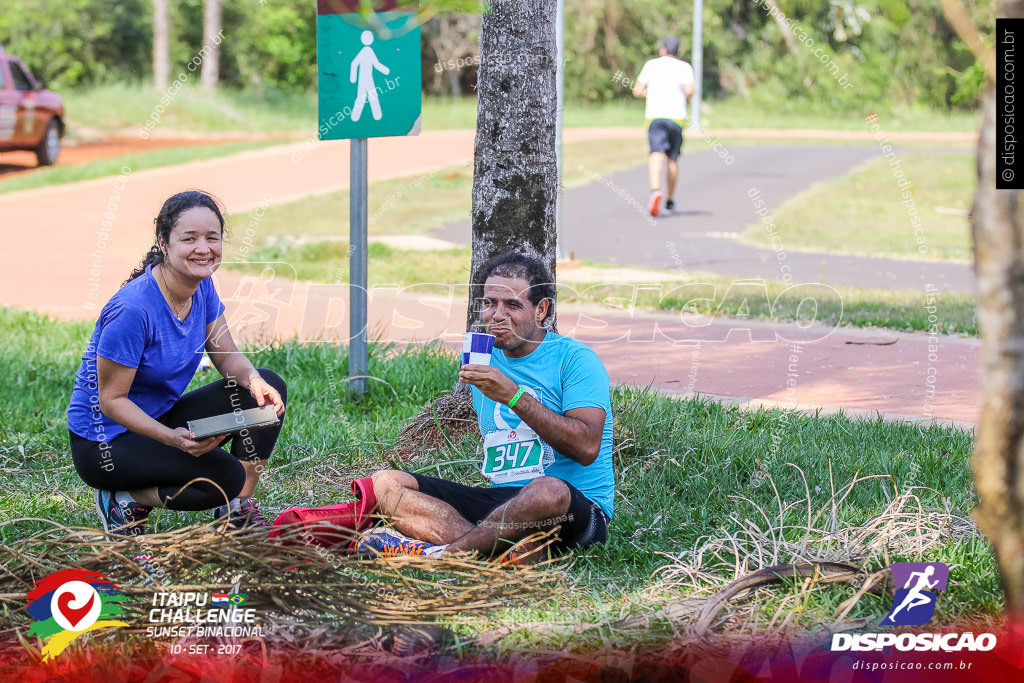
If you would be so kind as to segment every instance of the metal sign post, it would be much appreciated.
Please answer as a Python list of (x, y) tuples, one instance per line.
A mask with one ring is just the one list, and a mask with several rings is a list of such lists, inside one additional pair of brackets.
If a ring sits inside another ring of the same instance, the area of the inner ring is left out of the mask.
[(421, 83), (420, 29), (414, 3), (400, 6), (393, 0), (379, 4), (381, 11), (366, 14), (360, 0), (317, 0), (318, 133), (321, 140), (350, 139), (350, 319), (349, 372), (350, 390), (361, 397), (368, 389), (368, 359), (367, 327), (368, 311), (367, 139), (372, 137), (415, 135), (420, 131)]
[(365, 394), (367, 388), (368, 362), (367, 327), (368, 313), (367, 307), (368, 267), (367, 200), (367, 158), (368, 140), (364, 138), (350, 139), (350, 331), (349, 364), (350, 390), (359, 395)]

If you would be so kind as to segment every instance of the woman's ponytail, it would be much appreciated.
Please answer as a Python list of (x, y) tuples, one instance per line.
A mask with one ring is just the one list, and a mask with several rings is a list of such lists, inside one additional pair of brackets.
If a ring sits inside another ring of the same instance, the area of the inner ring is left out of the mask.
[(145, 273), (147, 267), (151, 265), (158, 265), (164, 261), (164, 253), (158, 244), (154, 244), (149, 251), (144, 257), (139, 267), (134, 270), (126, 281), (121, 285), (122, 287), (141, 275)]

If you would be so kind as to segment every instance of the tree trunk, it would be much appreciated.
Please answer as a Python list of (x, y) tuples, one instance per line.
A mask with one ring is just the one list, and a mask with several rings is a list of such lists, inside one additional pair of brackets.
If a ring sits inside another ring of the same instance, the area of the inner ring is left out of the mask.
[(204, 0), (204, 34), (203, 59), (201, 67), (201, 83), (203, 90), (212, 91), (216, 89), (219, 79), (219, 50), (222, 13), (221, 0)]
[(447, 72), (449, 83), (453, 96), (458, 97), (462, 94), (460, 80), (464, 69), (473, 69), (472, 61), (478, 50), (481, 16), (473, 14), (441, 14), (424, 25), (424, 37), (437, 59), (440, 71), (435, 70), (434, 86), (440, 93), (443, 83), (443, 73)]
[(478, 90), (478, 106), (472, 203), (472, 263), (469, 326), (480, 323), (476, 300), (480, 294), (479, 268), (485, 260), (502, 252), (517, 251), (543, 261), (554, 279), (556, 254), (555, 214), (558, 186), (555, 150), (556, 116), (556, 84), (555, 3), (544, 0), (506, 0), (492, 4), (482, 20)]
[(765, 0), (773, 11), (769, 12), (770, 16), (776, 23), (791, 53), (799, 57), (801, 54), (793, 35), (792, 31), (785, 21), (784, 15), (779, 9), (775, 0)]
[[(993, 545), (1005, 593), (1007, 618), (1013, 623), (1024, 623), (1024, 447), (1024, 207), (1020, 190), (996, 190), (996, 110), (995, 89), (990, 83), (982, 108), (982, 120), (978, 151), (978, 182), (971, 215), (978, 289), (978, 320), (982, 343), (982, 376), (983, 406), (978, 425), (973, 465), (976, 490), (981, 500), (974, 517)], [(1007, 2), (1003, 0), (997, 13), (998, 17), (1020, 17), (1024, 12), (1024, 2)]]
[[(505, 0), (492, 4), (482, 23), (472, 205), (472, 270), (467, 330), (480, 323), (479, 307), (474, 304), (482, 285), (479, 276), (480, 265), (492, 256), (513, 250), (543, 261), (554, 279), (556, 254), (555, 215), (558, 181), (555, 151), (557, 101), (556, 84), (555, 3), (545, 0)], [(467, 386), (458, 382), (451, 393), (443, 395), (424, 408), (399, 437), (393, 455), (404, 459), (435, 444), (458, 443), (466, 433), (478, 433), (470, 392)], [(555, 330), (553, 313), (548, 319), (549, 326)]]
[(169, 48), (169, 0), (153, 0), (153, 67), (154, 83), (157, 90), (162, 91), (168, 87), (170, 71)]

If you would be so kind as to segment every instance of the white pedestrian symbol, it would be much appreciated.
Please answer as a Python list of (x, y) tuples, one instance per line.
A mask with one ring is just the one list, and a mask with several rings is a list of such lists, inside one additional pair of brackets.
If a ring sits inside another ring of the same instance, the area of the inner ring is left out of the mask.
[[(909, 588), (907, 595), (900, 605), (890, 613), (889, 620), (895, 623), (895, 615), (905, 608), (912, 610), (931, 601), (928, 597), (922, 594), (923, 590), (935, 587), (938, 583), (938, 579), (932, 582), (928, 580), (935, 572), (934, 566), (929, 565), (923, 572), (914, 572), (910, 574), (904, 588)], [(911, 587), (914, 577), (918, 577), (915, 585)]]
[(356, 98), (351, 116), (351, 121), (358, 122), (365, 104), (368, 98), (374, 120), (379, 120), (383, 117), (373, 73), (375, 68), (385, 75), (390, 74), (390, 69), (382, 64), (371, 47), (374, 37), (372, 31), (366, 30), (361, 33), (361, 41), (364, 46), (352, 62), (350, 72), (350, 82), (354, 83), (358, 81)]

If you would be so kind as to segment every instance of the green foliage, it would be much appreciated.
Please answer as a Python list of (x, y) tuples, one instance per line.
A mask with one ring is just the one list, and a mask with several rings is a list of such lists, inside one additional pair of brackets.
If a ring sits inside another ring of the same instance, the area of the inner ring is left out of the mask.
[[(315, 88), (316, 66), (315, 3), (292, 0), (269, 2), (258, 7), (258, 11), (253, 11), (252, 3), (245, 0), (223, 0), (223, 15), (224, 39), (221, 44), (220, 67), (220, 80), (229, 86), (277, 89), (289, 92), (304, 92)], [(203, 0), (186, 0), (176, 4), (178, 18), (171, 18), (176, 27), (180, 27), (178, 44), (171, 64), (180, 65), (187, 64), (201, 47), (203, 40)]]
[[(976, 109), (984, 80), (981, 67), (950, 27), (937, 0), (776, 0), (786, 30), (769, 13), (767, 1), (706, 0), (703, 20), (704, 50), (703, 84), (706, 101), (736, 95), (764, 109), (803, 112), (810, 105), (820, 111), (877, 109), (887, 104)], [(10, 37), (6, 48), (25, 59), (37, 74), (62, 87), (113, 81), (138, 81), (151, 74), (152, 6), (148, 0), (45, 0), (29, 3), (11, 3), (0, 14), (0, 40)], [(666, 35), (677, 35), (683, 44), (682, 57), (689, 59), (693, 22), (692, 9), (673, 0), (566, 0), (566, 99), (591, 102), (630, 98), (631, 82), (646, 59), (656, 56), (658, 42)], [(315, 4), (301, 0), (276, 0), (254, 7), (250, 0), (223, 0), (224, 39), (221, 44), (220, 81), (228, 87), (305, 93), (316, 88)], [(170, 20), (172, 77), (183, 72), (203, 45), (203, 0), (173, 2)], [(983, 36), (990, 41), (994, 31), (994, 0), (969, 0), (967, 10)], [(436, 3), (423, 13), (424, 19), (436, 11), (467, 10), (466, 3)], [(447, 91), (451, 80), (426, 75), (427, 89)], [(424, 70), (429, 71), (437, 59), (424, 36)], [(460, 78), (465, 85), (475, 82), (472, 64)]]
[[(987, 80), (984, 67), (980, 62), (975, 62), (962, 72), (956, 72), (952, 74), (954, 79), (955, 90), (950, 99), (953, 104), (971, 105), (980, 101)], [(961, 51), (967, 51), (966, 46), (961, 46)]]
[[(152, 3), (148, 0), (45, 0), (31, 3), (8, 3), (0, 14), (0, 36), (7, 50), (24, 59), (36, 75), (50, 81), (55, 88), (119, 81), (137, 82), (151, 76), (152, 50)], [(247, 0), (223, 0), (222, 18), (224, 38), (220, 45), (220, 81), (229, 86), (279, 89), (291, 92), (305, 92), (315, 87), (316, 63), (315, 26), (315, 4), (294, 0), (279, 0), (259, 6), (256, 12)], [(203, 46), (203, 0), (186, 0), (171, 3), (170, 22), (171, 79), (184, 72), (195, 80), (199, 74), (186, 68)]]
[[(705, 100), (737, 95), (771, 110), (806, 111), (809, 102), (820, 111), (876, 108), (883, 103), (918, 104), (945, 110), (953, 105), (970, 109), (977, 106), (980, 67), (948, 24), (936, 0), (832, 0), (828, 3), (804, 0), (781, 0), (776, 3), (790, 26), (794, 47), (790, 48), (783, 31), (761, 1), (740, 3), (729, 0), (706, 0), (704, 14), (703, 83)], [(660, 39), (666, 35), (677, 35), (683, 44), (681, 58), (691, 59), (692, 13), (671, 0), (643, 0), (626, 4), (588, 0), (568, 0), (566, 7), (566, 95), (568, 99), (599, 100), (629, 96), (632, 82), (644, 61), (654, 56)], [(974, 0), (968, 9), (983, 36), (991, 36), (994, 30), (994, 0)], [(612, 79), (620, 71), (626, 79)]]
[(34, 2), (6, 2), (0, 11), (0, 42), (6, 50), (20, 57), (35, 75), (57, 88), (108, 80), (137, 80), (149, 72), (152, 36), (150, 1), (146, 0), (38, 0)]
[(315, 21), (313, 3), (267, 5), (264, 26), (260, 27), (250, 22), (244, 23), (239, 29), (240, 40), (256, 49), (239, 55), (239, 69), (243, 84), (260, 84), (274, 87), (287, 91), (298, 91), (307, 90), (315, 86), (316, 62), (308, 57), (316, 52), (315, 34), (308, 29)]

